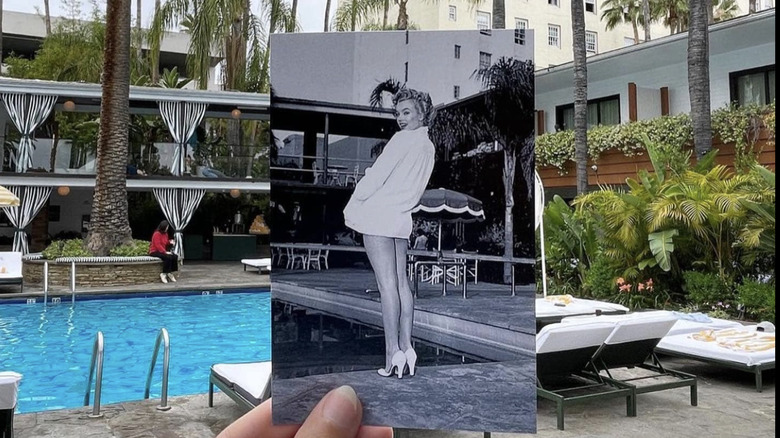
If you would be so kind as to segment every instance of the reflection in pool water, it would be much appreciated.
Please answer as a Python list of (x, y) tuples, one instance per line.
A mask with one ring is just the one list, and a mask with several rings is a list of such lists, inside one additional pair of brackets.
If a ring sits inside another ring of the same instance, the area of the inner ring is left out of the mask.
[[(273, 317), (273, 356), (275, 377), (283, 379), (315, 375), (365, 370), (374, 370), (384, 365), (385, 357), (385, 348), (384, 335), (381, 329), (273, 299), (271, 305)], [(421, 367), (490, 362), (489, 360), (465, 353), (456, 351), (415, 339), (414, 348), (418, 355), (417, 366)]]

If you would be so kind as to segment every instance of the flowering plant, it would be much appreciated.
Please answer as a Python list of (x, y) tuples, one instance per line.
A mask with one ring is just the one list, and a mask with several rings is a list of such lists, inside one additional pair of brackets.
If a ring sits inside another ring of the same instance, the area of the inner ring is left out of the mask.
[(670, 298), (668, 294), (664, 291), (656, 291), (652, 277), (643, 282), (637, 282), (634, 284), (628, 283), (623, 277), (616, 279), (616, 285), (618, 290), (613, 302), (623, 305), (633, 310), (647, 308), (663, 308), (668, 302)]

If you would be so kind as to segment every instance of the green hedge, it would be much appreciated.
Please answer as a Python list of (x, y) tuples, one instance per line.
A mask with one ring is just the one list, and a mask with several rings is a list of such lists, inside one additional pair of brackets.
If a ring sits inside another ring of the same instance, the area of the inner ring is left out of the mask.
[[(60, 240), (52, 242), (42, 253), (44, 259), (52, 260), (62, 257), (90, 257), (95, 255), (85, 247), (84, 239), (69, 239), (67, 240)], [(150, 242), (142, 240), (134, 240), (131, 244), (119, 246), (111, 250), (109, 256), (116, 256), (127, 257), (148, 255)]]
[[(633, 156), (646, 153), (642, 138), (644, 134), (654, 143), (665, 144), (679, 149), (691, 147), (693, 140), (691, 119), (687, 113), (674, 116), (663, 116), (658, 118), (616, 125), (596, 126), (587, 131), (589, 157), (596, 162), (602, 153), (608, 150), (615, 149), (627, 156)], [(738, 165), (742, 164), (748, 149), (755, 141), (761, 127), (765, 128), (772, 142), (774, 141), (775, 119), (775, 103), (764, 106), (730, 106), (716, 110), (712, 115), (712, 133), (726, 143), (735, 143)], [(574, 131), (553, 132), (537, 136), (535, 147), (537, 165), (557, 167), (563, 173), (566, 161), (574, 161)]]

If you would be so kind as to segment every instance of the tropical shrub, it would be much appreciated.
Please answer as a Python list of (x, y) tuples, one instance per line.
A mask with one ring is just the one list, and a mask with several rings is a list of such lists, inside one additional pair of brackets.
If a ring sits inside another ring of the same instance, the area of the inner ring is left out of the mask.
[(644, 281), (640, 281), (632, 283), (628, 283), (622, 278), (618, 278), (614, 283), (617, 288), (617, 292), (613, 297), (612, 301), (625, 306), (632, 310), (643, 309), (661, 309), (666, 307), (670, 303), (670, 298), (667, 292), (663, 289), (656, 290), (652, 277)]
[(86, 248), (82, 239), (70, 239), (68, 240), (60, 240), (52, 242), (47, 248), (42, 251), (43, 258), (50, 260), (62, 257), (87, 257), (95, 255)]
[(132, 243), (124, 245), (119, 246), (112, 249), (109, 254), (111, 256), (124, 257), (143, 256), (148, 255), (149, 251), (150, 242), (143, 240), (133, 240)]
[(684, 271), (682, 275), (684, 279), (684, 283), (683, 288), (687, 294), (687, 299), (699, 309), (703, 311), (714, 310), (721, 308), (732, 308), (733, 296), (729, 287), (714, 273), (691, 271)]
[(737, 298), (740, 304), (744, 306), (746, 313), (754, 317), (758, 320), (764, 320), (775, 321), (775, 284), (771, 283), (764, 283), (754, 280), (747, 279), (741, 284), (737, 286)]
[(584, 295), (599, 299), (609, 298), (614, 296), (614, 287), (617, 276), (615, 273), (616, 271), (609, 259), (602, 255), (596, 256), (587, 272), (586, 272), (582, 289)]

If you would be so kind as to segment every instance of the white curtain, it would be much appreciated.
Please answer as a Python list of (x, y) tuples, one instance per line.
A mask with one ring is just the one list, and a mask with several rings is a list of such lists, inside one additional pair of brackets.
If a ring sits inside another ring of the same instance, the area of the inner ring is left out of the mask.
[(205, 193), (205, 189), (184, 189), (154, 188), (153, 192), (167, 220), (174, 229), (174, 237), (175, 243), (173, 252), (177, 254), (180, 260), (184, 260), (182, 231), (187, 225)]
[(171, 171), (173, 175), (179, 176), (183, 174), (186, 168), (186, 143), (193, 134), (196, 128), (204, 116), (207, 104), (203, 103), (160, 101), (158, 103), (161, 115), (169, 130), (176, 144), (173, 156), (173, 162), (171, 167)]
[(10, 118), (20, 133), (21, 137), (14, 159), (16, 164), (16, 172), (23, 173), (32, 166), (32, 159), (33, 133), (38, 126), (43, 123), (50, 113), (57, 99), (57, 96), (51, 95), (38, 95), (11, 93), (2, 93), (2, 99)]
[(34, 218), (49, 198), (52, 188), (46, 187), (7, 186), (20, 200), (20, 205), (11, 207), (2, 207), (15, 229), (13, 241), (13, 251), (27, 254), (29, 251), (26, 233), (24, 229)]

